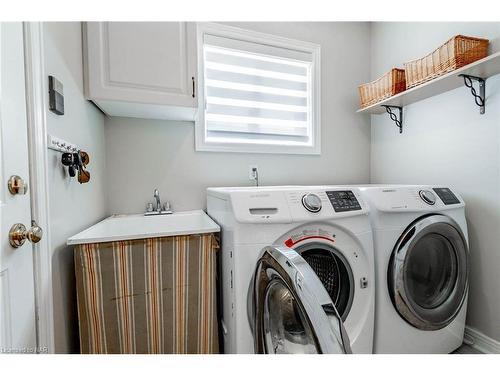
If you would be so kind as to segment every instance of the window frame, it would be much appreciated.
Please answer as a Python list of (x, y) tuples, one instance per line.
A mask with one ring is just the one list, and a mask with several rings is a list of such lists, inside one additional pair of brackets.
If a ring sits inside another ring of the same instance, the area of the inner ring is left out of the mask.
[[(196, 23), (197, 45), (198, 79), (197, 91), (198, 107), (195, 123), (195, 151), (257, 153), (321, 155), (321, 93), (320, 76), (321, 48), (319, 44), (291, 39), (283, 37), (240, 28), (213, 23)], [(205, 108), (204, 61), (203, 46), (205, 34), (228, 38), (294, 50), (310, 54), (312, 59), (311, 76), (311, 134), (312, 142), (311, 146), (299, 145), (285, 145), (249, 143), (207, 142), (204, 116)]]

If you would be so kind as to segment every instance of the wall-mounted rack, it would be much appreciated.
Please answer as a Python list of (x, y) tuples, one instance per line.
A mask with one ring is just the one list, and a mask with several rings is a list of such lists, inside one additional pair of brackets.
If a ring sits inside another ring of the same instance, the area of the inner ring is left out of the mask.
[[(454, 89), (464, 85), (471, 90), (475, 102), (480, 108), (480, 113), (484, 115), (486, 102), (485, 91), (486, 79), (495, 75), (500, 74), (500, 52), (488, 56), (482, 59), (432, 80), (398, 94), (369, 106), (358, 110), (357, 113), (380, 114), (387, 112), (396, 123), (401, 133), (403, 124), (402, 115), (404, 106), (429, 98)], [(390, 112), (388, 109), (401, 108), (400, 125), (393, 119), (394, 111)], [(479, 83), (479, 95), (472, 83), (476, 81)]]
[(81, 149), (78, 146), (66, 141), (48, 134), (47, 137), (47, 146), (48, 148), (56, 151), (65, 153), (66, 152), (77, 152)]
[(47, 147), (55, 151), (62, 153), (61, 158), (61, 162), (65, 168), (67, 167), (69, 176), (74, 177), (78, 174), (78, 181), (81, 184), (89, 182), (90, 178), (90, 173), (86, 168), (90, 161), (89, 154), (82, 150), (78, 146), (53, 136), (49, 134), (47, 137)]

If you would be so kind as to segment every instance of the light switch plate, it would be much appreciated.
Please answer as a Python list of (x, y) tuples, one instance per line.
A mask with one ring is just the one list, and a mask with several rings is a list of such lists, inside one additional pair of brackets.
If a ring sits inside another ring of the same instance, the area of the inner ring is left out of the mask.
[(53, 76), (49, 76), (49, 109), (54, 113), (58, 115), (64, 115), (64, 103), (63, 84), (59, 81)]

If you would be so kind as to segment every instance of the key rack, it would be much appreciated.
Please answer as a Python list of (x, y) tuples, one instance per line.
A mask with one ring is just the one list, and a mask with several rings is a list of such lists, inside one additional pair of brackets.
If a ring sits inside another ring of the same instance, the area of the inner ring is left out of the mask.
[[(358, 110), (357, 113), (378, 114), (388, 113), (390, 117), (399, 129), (399, 133), (402, 133), (403, 125), (403, 107), (411, 104), (443, 93), (463, 86), (469, 89), (474, 99), (475, 104), (479, 107), (479, 113), (484, 115), (487, 100), (485, 93), (486, 81), (489, 77), (500, 74), (500, 51), (475, 62), (434, 79), (374, 104)], [(478, 89), (473, 86), (477, 81)]]
[(69, 177), (73, 177), (77, 176), (78, 182), (81, 184), (89, 182), (90, 178), (90, 174), (86, 169), (87, 164), (88, 166), (90, 160), (88, 154), (82, 150), (78, 146), (48, 134), (47, 146), (48, 148), (61, 153), (61, 163), (68, 168)]
[(78, 146), (66, 141), (59, 138), (53, 136), (49, 134), (47, 137), (47, 147), (52, 150), (64, 153), (65, 152), (77, 152), (81, 149)]

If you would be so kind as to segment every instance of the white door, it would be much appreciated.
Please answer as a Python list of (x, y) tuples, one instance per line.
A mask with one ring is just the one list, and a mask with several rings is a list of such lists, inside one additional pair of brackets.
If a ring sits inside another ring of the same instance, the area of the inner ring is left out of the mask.
[(33, 272), (33, 246), (29, 240), (25, 240), (23, 245), (16, 248), (11, 245), (9, 232), (14, 225), (23, 224), (26, 228), (25, 233), (20, 226), (18, 242), (22, 242), (24, 234), (37, 241), (29, 231), (32, 227), (31, 218), (29, 189), (23, 194), (22, 184), (14, 184), (12, 191), (18, 190), (17, 194), (11, 193), (7, 183), (12, 176), (18, 176), (25, 182), (29, 181), (27, 128), (23, 42), (23, 27), (21, 22), (13, 23), (1, 22), (0, 27), (0, 178), (0, 239), (1, 243), (0, 254), (0, 352), (32, 352), (36, 346), (34, 281)]

